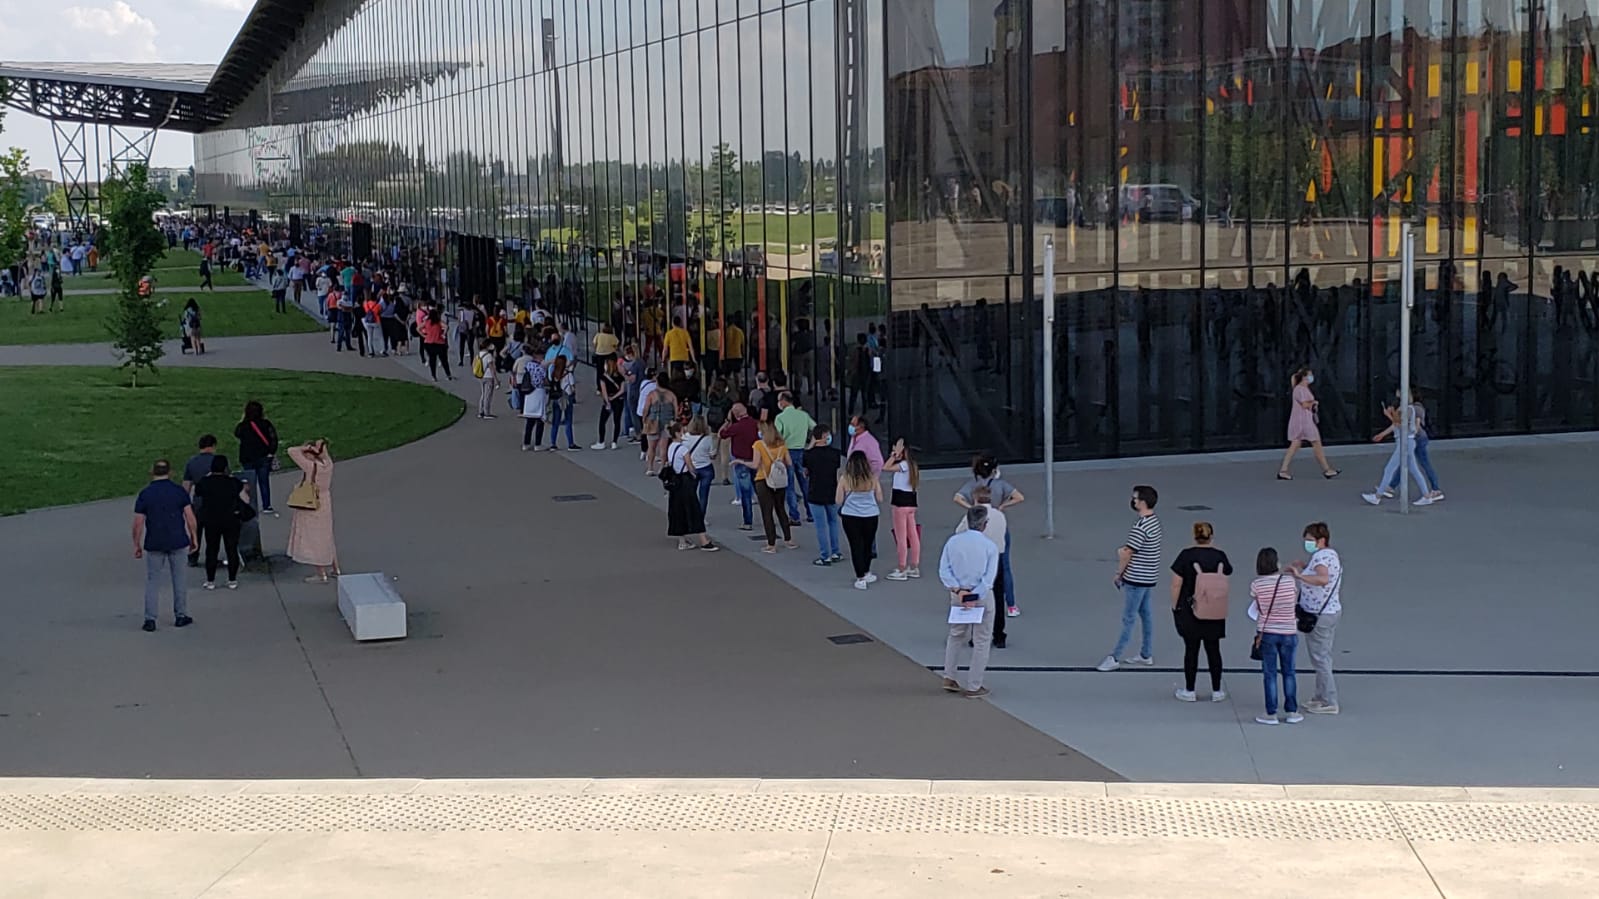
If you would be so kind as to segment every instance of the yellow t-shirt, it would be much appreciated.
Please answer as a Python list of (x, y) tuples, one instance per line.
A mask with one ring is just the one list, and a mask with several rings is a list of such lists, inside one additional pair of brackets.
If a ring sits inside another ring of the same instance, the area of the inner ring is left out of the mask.
[(730, 359), (740, 359), (744, 357), (745, 341), (745, 336), (741, 328), (735, 325), (728, 325), (723, 337), (725, 356)]
[(686, 329), (678, 327), (673, 327), (665, 334), (665, 346), (669, 362), (686, 362), (691, 359), (692, 351), (691, 337)]
[(757, 439), (752, 446), (755, 461), (757, 465), (754, 478), (758, 483), (764, 483), (769, 473), (773, 461), (780, 459), (788, 466), (791, 461), (787, 447), (775, 449), (767, 446), (763, 439)]
[(596, 335), (593, 340), (593, 349), (595, 354), (601, 356), (609, 356), (615, 354), (619, 345), (619, 339), (616, 335), (602, 332)]

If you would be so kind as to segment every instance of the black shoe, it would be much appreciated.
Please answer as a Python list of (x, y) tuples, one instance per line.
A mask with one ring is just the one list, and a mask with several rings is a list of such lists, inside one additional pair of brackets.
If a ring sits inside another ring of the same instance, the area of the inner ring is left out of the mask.
[(155, 620), (148, 620), (143, 621), (142, 630), (146, 632), (153, 632), (157, 629)]
[(188, 561), (188, 567), (192, 568), (196, 568), (200, 567), (199, 562), (197, 558), (190, 558)]
[(1007, 648), (1006, 638), (1002, 637), (995, 637), (992, 642), (992, 648), (999, 649), (1003, 649)]
[(192, 624), (194, 620), (189, 616), (185, 615), (176, 617), (174, 624), (175, 627), (180, 628), (186, 627)]

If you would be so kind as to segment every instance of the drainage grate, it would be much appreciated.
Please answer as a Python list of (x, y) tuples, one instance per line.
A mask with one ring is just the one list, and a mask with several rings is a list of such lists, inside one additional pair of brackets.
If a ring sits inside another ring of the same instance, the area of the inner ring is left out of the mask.
[(579, 494), (561, 495), (556, 495), (552, 497), (553, 501), (559, 503), (581, 502), (592, 501), (598, 499), (596, 495), (584, 493)]
[(859, 633), (840, 634), (826, 638), (831, 642), (837, 645), (845, 645), (874, 642), (869, 636)]
[(1178, 506), (1179, 509), (1185, 511), (1212, 511), (1212, 507), (1205, 505), (1197, 505), (1182, 505)]

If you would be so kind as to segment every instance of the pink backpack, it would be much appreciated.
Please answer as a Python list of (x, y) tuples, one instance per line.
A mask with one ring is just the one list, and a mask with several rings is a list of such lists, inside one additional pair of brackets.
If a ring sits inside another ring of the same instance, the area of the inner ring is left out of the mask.
[(1228, 578), (1219, 572), (1206, 573), (1195, 563), (1196, 574), (1194, 598), (1194, 615), (1197, 620), (1222, 620), (1227, 619), (1229, 583)]

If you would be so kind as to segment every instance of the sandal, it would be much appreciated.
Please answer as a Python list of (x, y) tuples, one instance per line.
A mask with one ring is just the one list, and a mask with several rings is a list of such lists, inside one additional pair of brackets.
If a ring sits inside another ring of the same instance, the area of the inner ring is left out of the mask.
[(1335, 469), (1331, 469), (1323, 472), (1324, 478), (1330, 480), (1336, 478), (1341, 474), (1341, 470)]
[(1276, 475), (1276, 479), (1283, 481), (1290, 481), (1294, 479), (1288, 472), (1280, 470)]
[(317, 575), (313, 574), (304, 578), (304, 582), (310, 584), (325, 584), (329, 582), (329, 578), (325, 575)]

